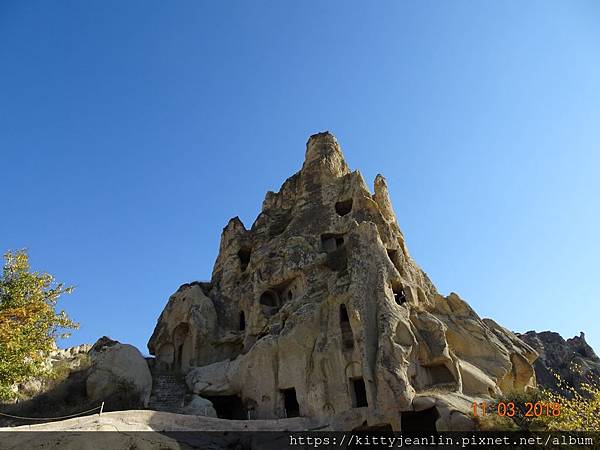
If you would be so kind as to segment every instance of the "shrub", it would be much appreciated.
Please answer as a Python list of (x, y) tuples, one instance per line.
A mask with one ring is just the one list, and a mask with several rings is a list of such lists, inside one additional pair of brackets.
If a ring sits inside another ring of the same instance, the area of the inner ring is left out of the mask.
[[(534, 431), (579, 431), (600, 432), (600, 377), (594, 377), (590, 383), (582, 383), (577, 390), (565, 382), (555, 373), (559, 390), (555, 391), (542, 388), (528, 392), (511, 392), (489, 405), (487, 414), (474, 417), (479, 429), (490, 431), (494, 430), (499, 431), (517, 430)], [(514, 416), (510, 417), (506, 415), (502, 417), (498, 416), (497, 409), (499, 403), (514, 404)], [(537, 403), (541, 404), (540, 414), (536, 415), (531, 406)]]
[(0, 400), (14, 400), (19, 393), (14, 389), (16, 385), (32, 378), (49, 375), (48, 355), (55, 347), (56, 339), (68, 336), (65, 330), (79, 327), (64, 312), (56, 310), (57, 301), (61, 295), (72, 292), (72, 288), (56, 282), (52, 275), (30, 271), (29, 259), (25, 250), (14, 253), (9, 252), (4, 255), (5, 262), (0, 279), (0, 353)]

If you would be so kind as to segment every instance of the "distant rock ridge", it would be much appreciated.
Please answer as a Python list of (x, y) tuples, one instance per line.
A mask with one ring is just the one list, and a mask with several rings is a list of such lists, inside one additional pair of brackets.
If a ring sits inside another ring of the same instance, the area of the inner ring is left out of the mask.
[(539, 357), (534, 364), (537, 380), (540, 386), (547, 388), (564, 395), (571, 396), (570, 392), (558, 383), (555, 374), (570, 386), (582, 394), (581, 383), (589, 383), (595, 380), (600, 380), (600, 359), (586, 341), (584, 333), (566, 340), (558, 333), (550, 331), (537, 332), (532, 330), (522, 334), (516, 334), (539, 353)]
[(211, 401), (219, 417), (242, 419), (276, 419), (299, 416), (327, 422), (331, 429), (347, 429), (384, 426), (394, 430), (435, 429), (469, 430), (474, 426), (468, 415), (474, 400), (501, 396), (504, 392), (534, 388), (536, 383), (532, 364), (538, 353), (512, 333), (489, 319), (481, 319), (458, 294), (440, 295), (430, 280), (411, 258), (393, 208), (384, 176), (377, 175), (372, 194), (359, 171), (351, 171), (333, 134), (325, 131), (309, 137), (301, 169), (285, 181), (278, 192), (267, 192), (259, 215), (249, 229), (235, 216), (224, 228), (210, 283), (186, 283), (171, 296), (148, 344), (149, 352), (156, 357), (153, 371), (185, 374), (190, 391)]

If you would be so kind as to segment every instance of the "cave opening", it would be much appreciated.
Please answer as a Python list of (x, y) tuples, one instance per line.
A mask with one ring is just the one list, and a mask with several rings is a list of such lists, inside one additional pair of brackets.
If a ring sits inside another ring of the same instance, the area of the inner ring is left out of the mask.
[(351, 212), (353, 203), (353, 201), (351, 197), (350, 199), (342, 201), (337, 202), (335, 205), (335, 209), (338, 215), (340, 216), (344, 216)]
[(239, 329), (240, 331), (244, 331), (246, 327), (245, 315), (244, 311), (241, 311), (239, 317)]
[(344, 236), (341, 234), (335, 234), (327, 233), (322, 235), (321, 234), (321, 239), (322, 249), (328, 252), (332, 252), (338, 249), (344, 245)]
[(394, 297), (395, 302), (399, 305), (406, 303), (406, 295), (404, 290), (401, 284), (397, 283), (393, 283), (392, 286)]
[(302, 284), (298, 280), (297, 278), (292, 278), (282, 282), (268, 287), (260, 297), (259, 301), (262, 306), (262, 310), (265, 315), (270, 316), (276, 314), (285, 302), (294, 300), (302, 296), (303, 290)]
[(244, 272), (247, 268), (250, 261), (251, 253), (252, 252), (251, 248), (247, 247), (242, 247), (238, 252), (238, 257), (240, 261), (240, 267), (242, 272)]
[(409, 411), (401, 412), (401, 432), (436, 432), (436, 420), (440, 417), (435, 407), (432, 407), (421, 411)]
[(349, 323), (349, 316), (345, 304), (341, 304), (340, 307), (340, 323)]
[(260, 304), (265, 306), (272, 307), (277, 307), (278, 305), (277, 294), (270, 290), (267, 290), (261, 295), (260, 300)]
[(279, 297), (278, 293), (272, 290), (267, 290), (261, 295), (260, 300), (260, 304), (262, 305), (262, 309), (263, 313), (267, 316), (271, 316), (277, 313), (280, 307)]
[(363, 377), (357, 377), (350, 380), (351, 381), (353, 396), (352, 395), (353, 405), (354, 408), (367, 407), (368, 405), (366, 389), (365, 383)]
[(205, 396), (205, 398), (212, 402), (218, 418), (233, 420), (248, 420), (246, 409), (243, 404), (242, 399), (237, 395), (224, 395), (222, 396)]
[(456, 383), (456, 379), (452, 373), (445, 364), (435, 364), (437, 365), (424, 366), (428, 374), (430, 381), (429, 386), (444, 385), (452, 384)]
[(387, 249), (387, 253), (388, 257), (395, 267), (397, 267), (398, 251), (399, 250), (391, 249)]
[(284, 389), (281, 391), (283, 396), (285, 411), (287, 418), (298, 417), (300, 416), (300, 407), (298, 402), (296, 392), (294, 387), (289, 389)]

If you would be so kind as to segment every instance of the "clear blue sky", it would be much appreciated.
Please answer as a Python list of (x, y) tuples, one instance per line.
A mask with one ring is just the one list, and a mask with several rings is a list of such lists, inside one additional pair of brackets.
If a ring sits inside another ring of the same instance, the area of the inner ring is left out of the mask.
[(412, 254), (442, 293), (458, 292), (481, 314), (517, 331), (554, 329), (567, 338), (583, 330), (596, 350), (600, 351), (599, 219), (600, 215), (600, 3), (594, 1), (451, 1), (359, 1), (35, 1), (5, 0), (0, 3), (0, 193), (0, 250), (28, 248), (34, 269), (48, 271), (78, 288), (62, 304), (82, 326), (63, 346), (93, 341), (103, 334), (144, 347), (168, 298), (183, 282), (209, 279), (223, 225), (238, 214), (249, 227), (258, 213), (266, 190), (274, 190), (301, 166), (309, 134), (328, 129), (337, 135), (351, 168), (360, 169), (370, 185), (378, 171), (387, 177), (398, 218)]

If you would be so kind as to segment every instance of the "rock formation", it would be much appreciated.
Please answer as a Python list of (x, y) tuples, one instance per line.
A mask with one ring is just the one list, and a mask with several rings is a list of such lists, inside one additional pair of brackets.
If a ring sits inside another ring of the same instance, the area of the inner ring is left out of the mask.
[(96, 342), (89, 352), (92, 363), (86, 381), (86, 392), (89, 400), (101, 402), (121, 392), (126, 392), (131, 402), (144, 407), (148, 405), (152, 386), (152, 377), (147, 362), (137, 348), (128, 344), (122, 344), (104, 336)]
[(509, 390), (524, 390), (536, 386), (533, 364), (537, 353), (509, 331), (489, 319), (482, 319), (455, 293), (443, 297), (410, 256), (394, 212), (384, 176), (377, 175), (372, 195), (359, 171), (351, 171), (334, 136), (327, 132), (310, 136), (302, 169), (285, 181), (278, 193), (267, 192), (260, 215), (248, 230), (238, 217), (231, 219), (223, 231), (218, 255), (210, 283), (193, 282), (182, 286), (170, 297), (147, 347), (156, 358), (154, 371), (184, 373), (190, 391), (211, 401), (220, 418), (274, 419), (300, 416), (324, 422), (332, 429), (348, 430), (363, 427), (388, 426), (395, 430), (436, 429), (468, 430), (473, 426), (466, 414), (474, 399), (495, 397)]
[[(107, 337), (102, 337), (93, 345), (85, 345), (54, 351), (49, 355), (48, 362), (54, 372), (51, 378), (35, 378), (19, 386), (20, 401), (16, 403), (0, 404), (0, 412), (11, 416), (0, 415), (0, 427), (31, 423), (31, 420), (13, 418), (9, 416), (32, 418), (49, 418), (69, 416), (97, 408), (104, 402), (104, 411), (147, 408), (152, 386), (152, 378), (147, 362), (137, 348), (128, 344), (122, 344)], [(191, 407), (200, 410), (201, 403), (197, 401)], [(210, 409), (205, 409), (205, 413), (210, 413)]]
[(55, 376), (50, 378), (46, 377), (34, 377), (22, 383), (15, 387), (20, 396), (21, 400), (28, 399), (44, 393), (52, 389), (65, 378), (74, 372), (85, 370), (89, 367), (90, 361), (88, 354), (92, 346), (88, 344), (84, 344), (64, 349), (56, 349), (49, 354), (46, 364), (47, 368), (54, 372)]
[[(537, 380), (540, 386), (553, 390), (569, 397), (572, 395), (568, 388), (573, 388), (585, 396), (585, 392), (581, 388), (582, 383), (589, 383), (600, 380), (600, 359), (587, 343), (583, 332), (578, 336), (565, 340), (556, 332), (546, 331), (538, 333), (534, 331), (530, 331), (517, 335), (539, 353), (539, 357), (534, 364)], [(556, 375), (565, 383), (559, 386)]]

